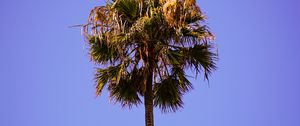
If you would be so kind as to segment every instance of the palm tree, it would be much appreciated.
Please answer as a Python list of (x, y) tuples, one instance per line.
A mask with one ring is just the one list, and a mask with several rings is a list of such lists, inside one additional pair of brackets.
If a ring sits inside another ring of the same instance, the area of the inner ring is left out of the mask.
[(164, 112), (174, 112), (183, 106), (182, 95), (194, 88), (187, 77), (184, 71), (190, 69), (196, 72), (196, 75), (201, 72), (207, 80), (211, 71), (215, 69), (215, 62), (217, 58), (212, 41), (214, 37), (205, 24), (205, 17), (201, 11), (195, 0), (114, 0), (112, 1), (107, 1), (106, 5), (96, 7), (91, 10), (88, 22), (83, 28), (83, 32), (87, 39), (90, 48), (89, 52), (92, 61), (99, 67), (96, 72), (95, 76), (96, 84), (96, 95), (99, 95), (106, 86), (110, 93), (110, 99), (121, 103), (121, 105), (131, 107), (142, 103), (141, 97), (144, 97), (145, 115), (145, 126), (154, 126), (153, 115), (153, 107), (157, 107)]

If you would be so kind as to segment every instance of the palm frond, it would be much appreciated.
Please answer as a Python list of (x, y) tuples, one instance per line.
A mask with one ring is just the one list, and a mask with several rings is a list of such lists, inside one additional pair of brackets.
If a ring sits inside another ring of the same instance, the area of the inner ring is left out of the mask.
[(130, 75), (131, 83), (136, 89), (138, 93), (142, 96), (144, 95), (145, 89), (146, 88), (145, 85), (146, 78), (145, 77), (145, 72), (143, 68), (141, 68), (133, 67), (135, 68), (131, 71)]
[(94, 61), (96, 63), (103, 64), (112, 63), (118, 60), (120, 55), (119, 54), (118, 50), (113, 46), (109, 46), (107, 41), (106, 40), (105, 36), (101, 37), (103, 38), (95, 37), (91, 37), (89, 40), (90, 52), (90, 56), (93, 62)]
[(138, 6), (139, 8), (137, 1), (135, 0), (117, 0), (112, 6), (113, 9), (117, 10), (117, 13), (123, 18), (124, 22), (125, 20), (131, 23), (132, 23), (136, 20), (139, 15), (139, 11)]
[(190, 16), (185, 19), (185, 23), (189, 24), (194, 23), (201, 21), (204, 21), (205, 19), (204, 15), (197, 15), (193, 16)]
[(201, 44), (199, 45), (195, 45), (192, 47), (190, 47), (186, 55), (187, 57), (187, 63), (190, 67), (194, 67), (196, 71), (197, 72), (201, 72), (203, 69), (205, 78), (206, 79), (208, 80), (208, 76), (211, 72), (212, 70), (216, 69), (216, 65), (215, 62), (217, 59), (217, 54), (215, 54), (212, 50), (212, 46), (207, 44)]
[(95, 73), (96, 87), (97, 90), (96, 95), (99, 95), (107, 83), (108, 85), (108, 89), (110, 92), (110, 98), (115, 101), (120, 102), (123, 107), (127, 106), (131, 107), (132, 105), (136, 105), (140, 103), (141, 103), (141, 101), (138, 95), (138, 93), (144, 94), (143, 93), (144, 88), (143, 81), (142, 70), (135, 70), (130, 73), (129, 74), (127, 70), (126, 72), (126, 64), (122, 63), (115, 66), (110, 66), (104, 69), (100, 68), (98, 69), (96, 75)]
[(168, 49), (168, 51), (166, 55), (167, 55), (168, 60), (171, 65), (176, 66), (183, 65), (184, 63), (184, 56), (181, 50), (176, 50)]
[(170, 111), (174, 112), (183, 107), (183, 103), (181, 98), (183, 93), (180, 89), (180, 87), (179, 80), (172, 76), (169, 76), (161, 81), (160, 83), (156, 83), (154, 86), (154, 105), (161, 109), (162, 112), (170, 112)]
[(177, 71), (183, 72), (184, 67), (185, 68), (194, 68), (196, 71), (196, 73), (204, 72), (205, 79), (209, 80), (208, 79), (208, 75), (212, 72), (211, 71), (217, 68), (216, 67), (215, 61), (217, 60), (217, 54), (214, 53), (214, 51), (209, 43), (204, 43), (202, 44), (197, 44), (191, 47), (184, 47), (167, 45), (172, 47), (175, 49), (168, 49), (165, 53), (168, 64), (172, 69), (176, 68)]
[(179, 88), (181, 92), (185, 93), (191, 90), (192, 88), (193, 90), (193, 87), (191, 83), (186, 77), (186, 75), (184, 71), (184, 68), (176, 66), (173, 66), (171, 70), (172, 76), (176, 77), (177, 81), (178, 79)]
[(128, 76), (124, 76), (120, 79), (119, 83), (111, 83), (108, 87), (109, 92), (110, 90), (110, 98), (118, 102), (120, 102), (123, 107), (128, 106), (128, 107), (132, 107), (132, 105), (137, 105), (142, 102), (141, 101), (138, 95), (137, 89), (136, 88), (132, 83), (131, 78), (130, 80)]
[(119, 75), (121, 69), (121, 65), (120, 64), (116, 66), (111, 66), (107, 68), (104, 69), (100, 68), (96, 71), (95, 77), (96, 83), (96, 94), (98, 97), (102, 91), (105, 85), (110, 81), (114, 79), (115, 81), (117, 77), (121, 75)]
[(135, 68), (129, 73), (127, 70), (124, 75), (118, 75), (118, 77), (120, 77), (119, 81), (111, 81), (111, 82), (108, 87), (108, 89), (110, 92), (110, 98), (114, 100), (120, 102), (123, 107), (128, 106), (128, 107), (132, 107), (132, 105), (137, 105), (142, 102), (141, 101), (138, 94), (142, 95), (143, 97), (145, 89), (144, 80), (144, 74), (142, 68), (138, 69), (139, 68)]
[[(209, 31), (207, 26), (205, 25), (203, 25), (197, 24), (192, 27), (194, 28), (182, 28), (181, 31), (183, 37), (197, 38), (193, 40), (192, 41), (202, 41), (207, 39), (209, 40), (213, 40), (214, 38), (213, 34)], [(189, 41), (192, 39), (187, 40)], [(183, 39), (182, 41), (184, 41)], [(196, 43), (198, 42), (194, 42)]]

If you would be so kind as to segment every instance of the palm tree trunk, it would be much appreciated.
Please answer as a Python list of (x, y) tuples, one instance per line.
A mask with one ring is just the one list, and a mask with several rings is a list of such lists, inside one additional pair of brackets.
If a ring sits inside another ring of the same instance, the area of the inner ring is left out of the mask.
[(151, 60), (147, 60), (150, 61), (148, 65), (149, 65), (148, 68), (147, 75), (146, 88), (144, 97), (145, 113), (145, 120), (146, 126), (154, 126), (154, 122), (153, 109), (153, 91), (152, 87), (153, 79), (153, 62)]

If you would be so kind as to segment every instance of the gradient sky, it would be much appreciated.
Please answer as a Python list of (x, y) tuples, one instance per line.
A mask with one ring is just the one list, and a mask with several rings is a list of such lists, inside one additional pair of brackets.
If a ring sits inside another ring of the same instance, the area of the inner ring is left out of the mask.
[[(197, 80), (192, 79), (195, 89), (184, 97), (185, 107), (176, 113), (163, 114), (156, 109), (155, 114), (155, 126), (300, 126), (300, 19), (300, 0), (197, 0), (201, 7), (208, 17), (209, 26), (215, 34), (219, 52), (218, 70), (213, 73), (210, 82), (210, 87), (200, 76)], [(79, 28), (67, 28), (70, 26), (85, 23), (90, 9), (96, 5), (100, 5), (104, 1), (86, 0), (0, 0), (0, 18), (0, 41), (0, 126), (129, 126), (144, 126), (144, 107), (140, 106), (130, 110), (121, 108), (119, 104), (109, 103), (107, 92), (96, 99), (93, 80), (94, 66), (89, 60), (87, 47), (84, 43)]]

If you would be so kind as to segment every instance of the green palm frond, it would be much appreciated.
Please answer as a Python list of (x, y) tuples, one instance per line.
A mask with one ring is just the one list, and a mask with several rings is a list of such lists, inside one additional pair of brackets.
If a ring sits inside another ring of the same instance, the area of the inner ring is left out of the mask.
[(154, 105), (158, 107), (163, 111), (161, 112), (167, 112), (172, 111), (174, 112), (180, 108), (183, 107), (183, 103), (181, 97), (182, 96), (182, 92), (180, 91), (179, 82), (176, 78), (172, 77), (167, 77), (167, 78), (161, 81), (161, 83), (156, 83), (154, 86)]
[(136, 105), (142, 102), (141, 101), (138, 95), (138, 93), (142, 94), (144, 89), (143, 76), (142, 70), (134, 70), (130, 73), (129, 74), (126, 70), (125, 64), (120, 64), (116, 66), (111, 66), (104, 69), (99, 68), (96, 74), (95, 75), (95, 79), (97, 84), (96, 87), (97, 91), (97, 95), (99, 95), (107, 83), (108, 85), (108, 89), (110, 92), (110, 98), (113, 100), (120, 102), (123, 107), (126, 106), (132, 107), (130, 106), (135, 105)]
[(110, 84), (109, 83), (108, 89), (110, 92), (110, 97), (116, 101), (120, 102), (123, 107), (126, 106), (130, 107), (133, 105), (137, 105), (142, 102), (141, 101), (138, 94), (142, 95), (143, 97), (143, 93), (145, 89), (144, 80), (144, 74), (142, 69), (134, 68), (131, 72), (125, 71), (125, 74), (123, 75), (118, 75), (118, 77), (120, 77), (119, 81), (114, 81), (113, 78)]
[(185, 19), (185, 21), (187, 24), (195, 23), (200, 21), (204, 21), (205, 17), (202, 15), (198, 15), (194, 16), (188, 17)]
[(182, 69), (181, 72), (182, 72), (184, 68), (194, 68), (196, 71), (198, 73), (203, 71), (204, 73), (205, 79), (208, 79), (208, 75), (210, 74), (212, 70), (216, 69), (215, 61), (217, 60), (217, 54), (214, 53), (211, 45), (205, 44), (198, 44), (200, 45), (195, 45), (191, 47), (175, 47), (175, 49), (169, 49), (168, 52), (167, 50), (165, 55), (167, 56), (166, 60), (168, 61), (170, 67), (176, 68), (178, 72), (178, 70)]
[(96, 95), (99, 95), (102, 91), (104, 87), (108, 82), (112, 80), (116, 80), (116, 78), (118, 78), (121, 69), (121, 65), (120, 64), (116, 66), (111, 66), (107, 68), (103, 69), (101, 68), (100, 67), (97, 71), (95, 75), (96, 85)]
[(138, 2), (135, 0), (117, 0), (112, 6), (113, 9), (116, 9), (117, 13), (122, 17), (124, 21), (127, 21), (131, 23), (133, 22), (138, 18), (139, 14), (139, 7), (138, 9), (139, 5)]
[(143, 68), (139, 68), (135, 67), (131, 72), (130, 75), (131, 83), (136, 89), (138, 93), (142, 96), (144, 95), (145, 89), (145, 84), (144, 84), (146, 79), (145, 76), (145, 70), (144, 72)]
[(182, 33), (184, 37), (193, 37), (198, 39), (196, 40), (202, 40), (207, 38), (210, 39), (212, 38), (213, 40), (213, 36), (208, 29), (209, 28), (205, 25), (201, 26), (202, 25), (196, 25), (195, 27), (191, 29), (192, 28), (187, 29), (189, 28), (185, 28), (181, 29), (181, 33)]
[(201, 72), (203, 69), (205, 78), (206, 79), (208, 80), (208, 76), (211, 72), (212, 70), (216, 69), (215, 61), (217, 60), (217, 54), (213, 53), (211, 45), (203, 44), (199, 44), (201, 45), (195, 45), (192, 47), (190, 47), (186, 55), (187, 57), (187, 63), (190, 67), (194, 67), (196, 71), (197, 72)]
[(103, 64), (112, 63), (118, 60), (120, 55), (119, 54), (117, 49), (113, 46), (109, 46), (105, 36), (101, 37), (103, 38), (95, 37), (91, 37), (89, 40), (90, 52), (90, 56), (92, 60), (96, 63)]
[(128, 106), (128, 107), (132, 107), (132, 105), (137, 105), (142, 102), (141, 101), (138, 95), (138, 92), (136, 88), (132, 83), (132, 81), (128, 76), (124, 76), (120, 79), (119, 83), (111, 83), (108, 87), (109, 92), (110, 90), (110, 98), (118, 102), (120, 102), (123, 107)]
[(173, 66), (171, 70), (171, 74), (175, 77), (177, 78), (179, 86), (180, 91), (184, 93), (185, 93), (191, 90), (192, 88), (193, 90), (193, 87), (191, 83), (186, 77), (186, 75), (183, 68), (181, 67)]
[(184, 59), (184, 55), (181, 50), (176, 50), (168, 49), (168, 51), (166, 55), (167, 55), (168, 60), (170, 64), (174, 66), (181, 65), (183, 64), (185, 60)]

